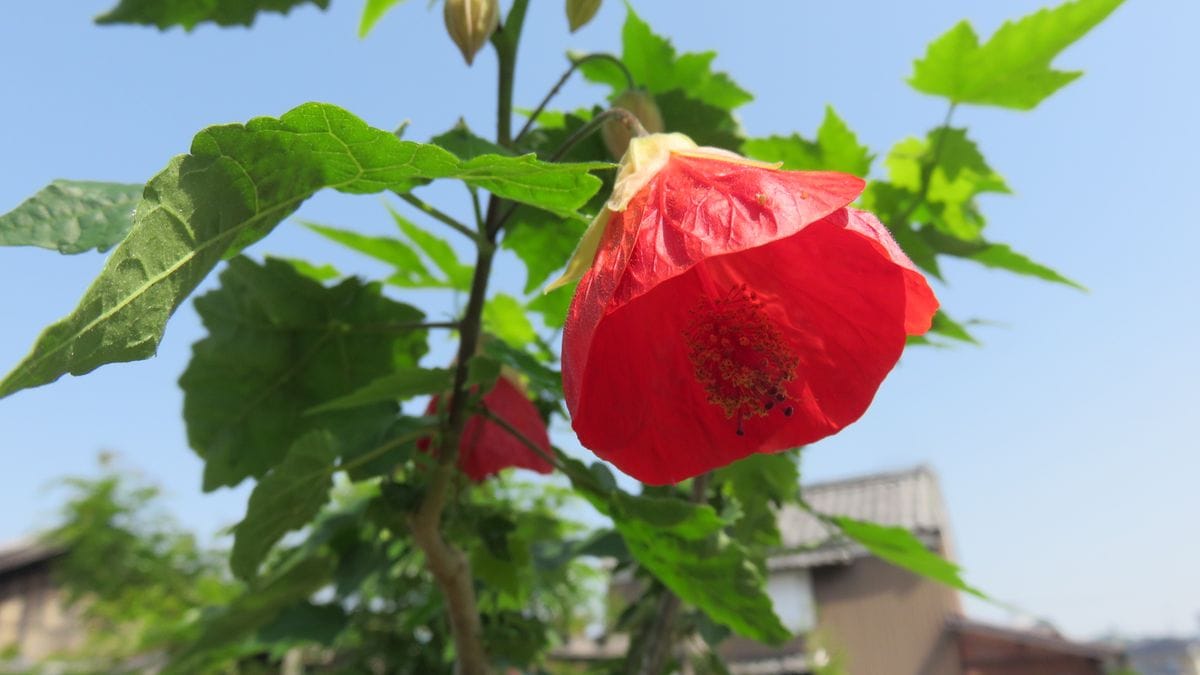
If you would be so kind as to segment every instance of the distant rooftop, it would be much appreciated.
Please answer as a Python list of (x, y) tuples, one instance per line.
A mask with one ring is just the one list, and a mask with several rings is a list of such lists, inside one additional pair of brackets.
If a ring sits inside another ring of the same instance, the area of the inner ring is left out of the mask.
[(32, 538), (0, 543), (0, 576), (19, 571), (24, 568), (56, 557), (64, 552), (63, 548), (46, 544)]
[[(804, 498), (816, 511), (907, 529), (930, 546), (948, 548), (945, 540), (949, 533), (949, 524), (936, 475), (930, 467), (922, 465), (914, 468), (807, 485), (803, 487)], [(799, 507), (789, 504), (780, 510), (778, 519), (784, 550), (769, 561), (772, 568), (813, 566), (847, 561), (866, 553), (861, 547), (834, 536), (829, 527)]]

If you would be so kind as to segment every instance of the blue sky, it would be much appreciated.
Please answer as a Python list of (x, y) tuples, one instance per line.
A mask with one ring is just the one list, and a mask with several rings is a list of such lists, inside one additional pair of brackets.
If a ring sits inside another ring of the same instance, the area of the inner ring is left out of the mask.
[[(964, 107), (955, 114), (1017, 194), (984, 201), (993, 237), (1061, 270), (1090, 288), (1087, 294), (951, 262), (941, 300), (957, 317), (988, 319), (981, 348), (909, 350), (862, 422), (807, 451), (803, 468), (807, 481), (928, 463), (939, 472), (948, 504), (957, 555), (975, 586), (1081, 637), (1112, 629), (1137, 634), (1195, 632), (1199, 601), (1200, 442), (1195, 439), (1199, 288), (1193, 258), (1200, 245), (1200, 224), (1188, 197), (1197, 191), (1200, 106), (1194, 69), (1200, 62), (1200, 3), (1131, 2), (1059, 59), (1060, 66), (1088, 73), (1030, 114)], [(140, 182), (154, 174), (204, 126), (280, 113), (308, 99), (337, 103), (384, 129), (410, 119), (409, 138), (426, 138), (450, 127), (460, 114), (479, 130), (494, 127), (494, 58), (486, 51), (469, 70), (443, 31), (441, 13), (416, 0), (394, 9), (365, 42), (355, 38), (360, 0), (336, 0), (326, 14), (311, 8), (260, 20), (254, 30), (201, 28), (190, 34), (90, 24), (108, 1), (18, 3), (0, 24), (0, 176), (0, 213), (57, 177)], [(743, 2), (635, 3), (645, 20), (684, 50), (718, 50), (718, 66), (758, 97), (739, 114), (750, 134), (814, 132), (828, 102), (879, 154), (905, 136), (922, 134), (942, 119), (944, 103), (911, 91), (903, 81), (927, 42), (964, 17), (984, 33), (1043, 4), (1034, 0), (939, 2)], [(173, 318), (156, 360), (111, 366), (0, 401), (0, 542), (51, 524), (61, 495), (46, 487), (62, 475), (94, 472), (97, 452), (107, 449), (167, 491), (168, 505), (188, 525), (210, 534), (240, 518), (248, 488), (200, 494), (200, 463), (186, 446), (177, 379), (201, 330), (190, 302)], [(6, 371), (24, 355), (41, 328), (69, 312), (104, 260), (96, 253), (66, 258), (37, 248), (0, 251), (0, 370)], [(532, 106), (563, 69), (566, 49), (617, 51), (623, 7), (608, 0), (594, 23), (570, 37), (559, 2), (534, 1), (518, 68), (517, 105)], [(345, 270), (378, 275), (384, 270), (333, 247), (290, 220), (252, 250), (332, 262)], [(391, 231), (379, 198), (321, 195), (303, 206), (299, 217), (380, 233)], [(558, 102), (566, 107), (598, 102), (603, 90), (573, 81)], [(518, 289), (524, 276), (507, 258), (495, 288)], [(451, 209), (462, 190), (446, 188), (428, 194)], [(970, 610), (987, 618), (1008, 618), (996, 609), (970, 602)]]

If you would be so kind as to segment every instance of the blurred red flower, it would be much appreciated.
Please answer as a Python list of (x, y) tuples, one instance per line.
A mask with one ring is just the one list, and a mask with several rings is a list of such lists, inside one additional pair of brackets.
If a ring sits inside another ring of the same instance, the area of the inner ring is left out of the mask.
[[(474, 415), (466, 421), (461, 436), (457, 461), (459, 469), (476, 483), (509, 467), (525, 468), (543, 474), (552, 473), (552, 465), (497, 423), (481, 415)], [(552, 451), (545, 423), (534, 405), (520, 388), (506, 376), (501, 376), (491, 391), (482, 398), (481, 404), (493, 415), (505, 421), (549, 455)], [(430, 415), (437, 413), (441, 397), (433, 396), (425, 414)], [(423, 439), (417, 443), (421, 450), (428, 450), (429, 439)]]
[(926, 332), (939, 305), (926, 281), (873, 214), (847, 207), (865, 187), (862, 179), (841, 173), (786, 171), (715, 148), (701, 148), (680, 134), (655, 134), (634, 140), (621, 165), (612, 197), (585, 235), (564, 276), (549, 288), (580, 278), (564, 327), (563, 374), (566, 401), (581, 443), (634, 478), (653, 484), (676, 483), (756, 452), (776, 452), (831, 435), (859, 418), (900, 355), (908, 336)]

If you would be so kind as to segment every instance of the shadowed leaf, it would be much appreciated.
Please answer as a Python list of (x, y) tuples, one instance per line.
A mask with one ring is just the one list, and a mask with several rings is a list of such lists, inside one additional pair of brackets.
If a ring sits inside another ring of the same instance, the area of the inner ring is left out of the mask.
[(103, 252), (123, 240), (132, 225), (133, 210), (143, 191), (143, 185), (60, 180), (56, 180), (23, 202), (11, 211), (0, 216), (0, 246), (38, 246), (69, 255), (94, 249)]

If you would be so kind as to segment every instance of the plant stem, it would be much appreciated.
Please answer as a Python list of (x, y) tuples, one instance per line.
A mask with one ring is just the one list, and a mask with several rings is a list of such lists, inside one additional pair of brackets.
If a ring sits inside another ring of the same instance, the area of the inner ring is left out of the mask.
[[(437, 463), (419, 507), (408, 519), (415, 543), (424, 552), (428, 566), (445, 600), (456, 654), (456, 674), (461, 675), (487, 675), (490, 669), (482, 641), (482, 627), (468, 559), (464, 553), (445, 539), (441, 531), (442, 514), (454, 488), (459, 443), (466, 420), (466, 385), (469, 366), (479, 346), (482, 318), (495, 251), (492, 221), (498, 218), (500, 200), (493, 195), (489, 200), (487, 215), (478, 232), (470, 234), (477, 244), (476, 262), (466, 308), (459, 326), (460, 340), (446, 419), (443, 425)], [(503, 27), (496, 30), (492, 37), (499, 63), (497, 143), (506, 146), (511, 145), (512, 96), (517, 48), (529, 0), (515, 0)], [(425, 211), (436, 218), (439, 212), (430, 207)]]
[(523, 126), (514, 139), (514, 143), (519, 143), (524, 136), (528, 133), (539, 116), (553, 98), (561, 89), (578, 68), (589, 61), (598, 60), (608, 60), (615, 64), (622, 72), (626, 79), (628, 88), (634, 88), (636, 83), (627, 66), (616, 56), (606, 53), (590, 53), (578, 59), (573, 62), (530, 115)]
[(951, 103), (948, 108), (942, 124), (938, 129), (938, 134), (930, 153), (929, 159), (922, 167), (920, 177), (920, 186), (917, 194), (909, 205), (896, 219), (897, 224), (906, 223), (918, 206), (924, 202), (928, 194), (933, 172), (937, 167), (944, 144), (944, 140), (951, 120), (956, 107), (956, 103)]
[(401, 199), (430, 216), (443, 223), (467, 237), (474, 240), (478, 238), (477, 233), (457, 220), (410, 193), (400, 194)]
[[(653, 621), (646, 631), (644, 639), (637, 654), (632, 655), (626, 670), (632, 675), (660, 675), (670, 654), (671, 648), (675, 644), (674, 633), (675, 624), (682, 603), (678, 597), (668, 589), (664, 588), (655, 609)], [(708, 484), (711, 474), (705, 473), (693, 479), (691, 501), (698, 504), (706, 501)]]
[(496, 415), (485, 407), (481, 407), (478, 413), (484, 417), (500, 426), (507, 432), (533, 452), (562, 473), (566, 474), (567, 470), (557, 457), (544, 450), (506, 420)]

